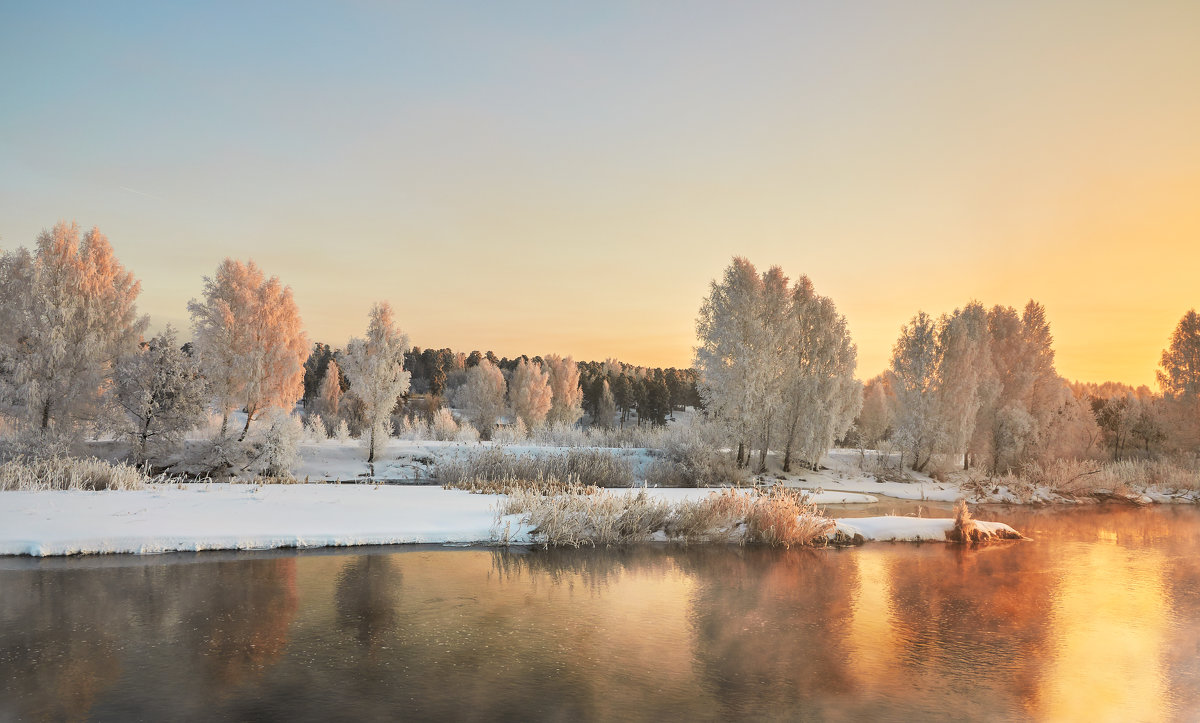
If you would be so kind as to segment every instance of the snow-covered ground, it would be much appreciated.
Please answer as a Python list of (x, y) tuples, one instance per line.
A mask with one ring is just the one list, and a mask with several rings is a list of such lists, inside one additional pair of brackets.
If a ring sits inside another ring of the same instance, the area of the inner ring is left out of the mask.
[[(413, 543), (482, 543), (497, 540), (500, 526), (509, 524), (509, 541), (518, 544), (530, 542), (529, 531), (512, 518), (496, 519), (497, 497), (427, 486), (351, 485), (254, 485), (216, 484), (156, 485), (142, 491), (70, 492), (8, 492), (0, 494), (0, 554), (50, 556), (90, 553), (150, 553), (228, 549), (256, 549)], [(943, 540), (953, 520), (882, 517), (838, 521), (839, 529), (849, 535), (861, 534), (865, 540)], [(674, 501), (712, 494), (712, 489), (650, 489), (646, 493)], [(813, 501), (823, 505), (874, 500), (861, 494), (827, 493), (814, 496)], [(637, 490), (617, 490), (616, 494), (635, 494)]]

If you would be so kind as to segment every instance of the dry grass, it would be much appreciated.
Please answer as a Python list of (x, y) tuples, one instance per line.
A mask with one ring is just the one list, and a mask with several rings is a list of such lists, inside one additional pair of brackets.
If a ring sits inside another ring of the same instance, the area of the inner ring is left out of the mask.
[(112, 464), (95, 458), (81, 459), (60, 456), (48, 457), (27, 457), (19, 456), (0, 465), (0, 490), (7, 491), (84, 490), (141, 490), (150, 479), (138, 469), (126, 464)]
[(825, 544), (836, 523), (822, 515), (798, 491), (779, 489), (765, 494), (755, 490), (726, 489), (699, 500), (689, 500), (672, 503), (650, 496), (644, 491), (634, 494), (617, 494), (594, 487), (558, 483), (552, 480), (538, 484), (513, 487), (499, 507), (497, 516), (516, 515), (533, 528), (534, 539), (549, 547), (612, 546), (663, 539), (687, 542), (728, 542), (786, 547)]
[(589, 449), (570, 449), (565, 452), (535, 456), (507, 453), (500, 447), (492, 447), (455, 460), (439, 463), (434, 471), (434, 476), (447, 488), (470, 489), (489, 482), (510, 484), (522, 480), (569, 480), (575, 483), (600, 487), (630, 487), (633, 483), (633, 468), (629, 459), (607, 450)]
[(959, 500), (955, 509), (955, 525), (945, 533), (948, 541), (962, 543), (983, 543), (1005, 539), (1025, 539), (1019, 533), (1006, 529), (994, 529), (980, 526), (970, 513), (965, 500)]
[(1139, 496), (1147, 489), (1170, 493), (1200, 490), (1200, 472), (1173, 462), (1157, 460), (1129, 460), (1112, 462), (1061, 459), (1028, 465), (1018, 473), (981, 481), (975, 486), (984, 491), (997, 485), (1006, 485), (1018, 498), (1031, 499), (1038, 488), (1044, 488), (1064, 497), (1126, 498)]
[(686, 430), (664, 436), (658, 458), (650, 465), (646, 475), (648, 484), (664, 487), (702, 487), (732, 484), (739, 485), (745, 481), (746, 471), (738, 467), (730, 455), (722, 452), (699, 434)]

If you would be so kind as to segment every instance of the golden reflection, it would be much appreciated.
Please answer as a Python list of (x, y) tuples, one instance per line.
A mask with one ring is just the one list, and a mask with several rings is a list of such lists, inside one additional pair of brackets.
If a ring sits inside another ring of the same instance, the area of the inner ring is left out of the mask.
[(890, 680), (890, 671), (895, 669), (899, 642), (896, 636), (890, 599), (890, 576), (887, 566), (888, 556), (883, 549), (861, 549), (853, 556), (859, 577), (850, 606), (852, 613), (848, 634), (849, 669), (857, 676), (859, 686), (872, 691), (893, 687), (894, 681)]
[(1038, 717), (1064, 721), (1150, 721), (1167, 719), (1167, 689), (1163, 666), (1168, 609), (1163, 588), (1163, 555), (1155, 550), (1130, 550), (1112, 544), (1070, 545), (1062, 548), (1062, 574), (1050, 617), (1056, 642), (1037, 696)]

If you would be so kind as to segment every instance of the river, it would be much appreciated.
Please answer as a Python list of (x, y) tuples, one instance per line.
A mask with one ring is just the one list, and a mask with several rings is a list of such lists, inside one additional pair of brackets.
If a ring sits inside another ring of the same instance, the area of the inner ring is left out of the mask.
[[(653, 546), (608, 550), (503, 550), (487, 548), (414, 547), (40, 559), (0, 557), (0, 719), (197, 720), (376, 720), (421, 719), (486, 720), (1200, 720), (1200, 510), (1190, 507), (1091, 506), (1080, 508), (985, 508), (978, 517), (1007, 521), (1033, 540), (971, 549), (945, 544), (877, 543), (848, 549), (786, 550), (715, 546)], [(846, 514), (879, 514), (879, 506)]]

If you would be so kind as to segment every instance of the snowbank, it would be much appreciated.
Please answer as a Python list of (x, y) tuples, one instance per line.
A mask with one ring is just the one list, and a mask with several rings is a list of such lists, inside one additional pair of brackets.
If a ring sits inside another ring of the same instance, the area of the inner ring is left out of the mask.
[[(256, 549), (418, 543), (467, 543), (491, 541), (498, 535), (495, 511), (498, 497), (432, 487), (352, 485), (248, 485), (216, 484), (155, 485), (146, 490), (93, 492), (73, 491), (14, 492), (0, 493), (0, 555), (50, 556), (89, 553), (150, 553), (228, 549)], [(836, 528), (849, 538), (860, 535), (866, 540), (943, 540), (954, 520), (899, 517), (840, 519)], [(647, 494), (672, 501), (699, 498), (714, 492), (710, 489), (648, 489)], [(813, 498), (818, 504), (875, 501), (867, 496), (824, 493)], [(508, 540), (515, 544), (530, 542), (529, 530), (506, 518)], [(1001, 523), (977, 522), (987, 529), (1012, 529)], [(611, 490), (617, 494), (636, 494), (638, 490)]]
[[(955, 525), (954, 518), (919, 518), (894, 516), (838, 520), (836, 531), (851, 538), (860, 534), (865, 541), (947, 541), (947, 534)], [(999, 534), (1008, 533), (1015, 537), (1020, 535), (1015, 530), (1005, 523), (974, 520), (975, 524), (984, 531)]]
[(122, 492), (9, 492), (0, 494), (0, 554), (61, 555), (84, 553), (148, 553), (226, 549), (255, 549), (412, 543), (477, 542), (492, 538), (495, 497), (432, 487), (399, 487), (360, 485), (239, 485), (215, 484), (159, 485), (146, 490)]

